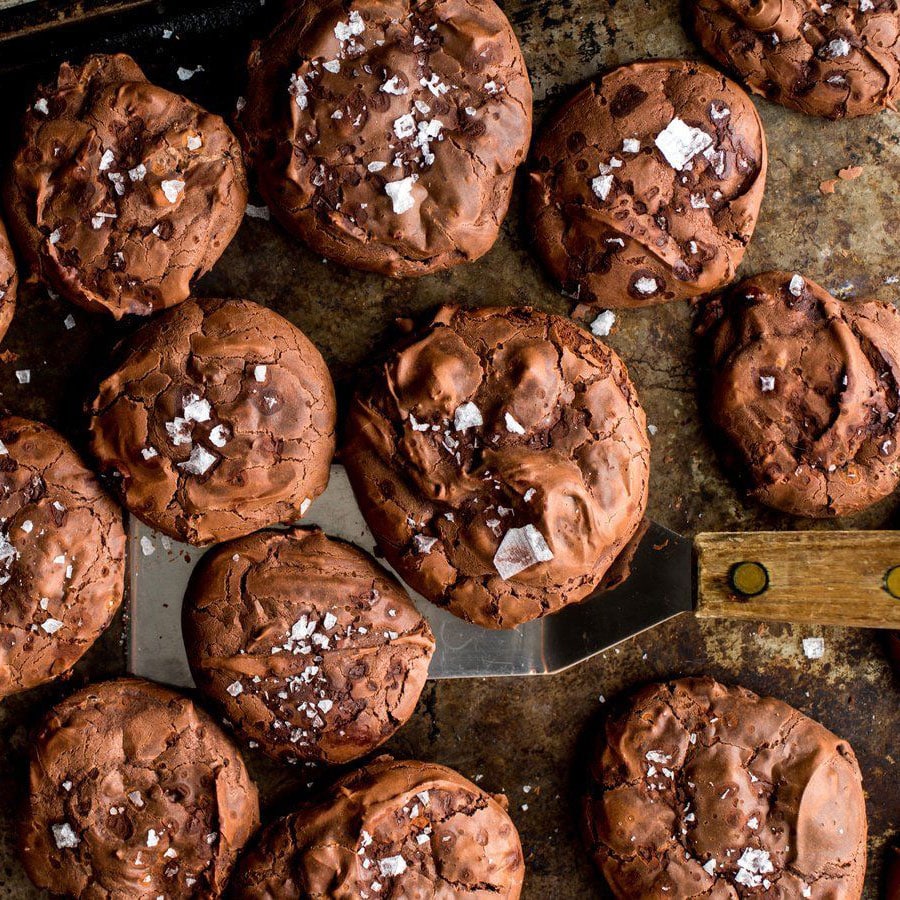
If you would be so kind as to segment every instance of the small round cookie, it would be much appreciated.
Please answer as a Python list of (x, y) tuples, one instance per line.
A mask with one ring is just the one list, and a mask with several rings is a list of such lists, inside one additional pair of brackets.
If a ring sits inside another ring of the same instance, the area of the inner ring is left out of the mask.
[(79, 66), (63, 63), (55, 83), (43, 87), (24, 119), (24, 136), (4, 186), (10, 229), (31, 266), (63, 297), (91, 311), (105, 311), (118, 319), (127, 314), (146, 315), (182, 302), (189, 296), (193, 282), (210, 269), (234, 236), (243, 218), (248, 195), (239, 143), (222, 119), (203, 110), (191, 101), (151, 84), (133, 60), (125, 55), (94, 55)]
[(68, 672), (107, 628), (123, 600), (125, 576), (125, 538), (121, 511), (63, 437), (46, 425), (15, 417), (0, 418), (0, 665), (0, 698), (43, 684)]
[(21, 857), (31, 881), (52, 893), (87, 900), (155, 900), (160, 897), (215, 898), (223, 891), (236, 857), (260, 823), (257, 793), (237, 749), (210, 717), (196, 707), (189, 698), (149, 682), (128, 678), (86, 687), (52, 709), (35, 738), (30, 764), (30, 793), (21, 826)]
[(298, 329), (274, 312), (249, 301), (235, 300), (188, 301), (142, 328), (123, 349), (124, 362), (103, 382), (91, 409), (92, 449), (128, 509), (147, 524), (181, 541), (199, 545), (241, 536), (262, 527), (298, 519), (326, 486), (334, 450), (335, 396), (329, 372), (318, 350)]
[(436, 764), (381, 758), (341, 779), (318, 804), (308, 805), (268, 826), (241, 861), (230, 886), (234, 900), (293, 900), (298, 897), (409, 898), (461, 898), (490, 897), (499, 900), (518, 900), (524, 877), (524, 858), (518, 834), (507, 812), (506, 797), (488, 794), (452, 770)]
[(530, 181), (530, 207), (537, 251), (552, 275), (580, 302), (609, 307), (634, 307), (692, 298), (722, 287), (732, 280), (757, 222), (767, 172), (767, 150), (763, 127), (752, 101), (738, 86), (708, 66), (683, 59), (633, 63), (613, 69), (582, 89), (549, 119), (534, 147)]
[(591, 764), (591, 787), (584, 805), (584, 825), (590, 851), (617, 898), (739, 898), (764, 897), (860, 900), (866, 865), (867, 820), (859, 766), (850, 745), (788, 705), (738, 687), (726, 687), (706, 677), (647, 686), (630, 699), (627, 710), (608, 719)]
[(709, 351), (712, 370), (708, 414), (721, 434), (725, 459), (755, 500), (785, 512), (810, 518), (844, 515), (864, 509), (893, 491), (900, 477), (900, 314), (891, 303), (879, 301), (839, 301), (814, 282), (788, 272), (768, 272), (744, 280), (721, 299), (709, 304), (699, 324), (699, 332), (710, 332)]
[(15, 258), (3, 223), (0, 220), (0, 341), (4, 337), (10, 325), (15, 311), (18, 280)]
[(532, 92), (521, 50), (508, 20), (493, 0), (324, 0), (318, 3), (295, 4), (283, 22), (251, 55), (249, 92), (239, 122), (244, 148), (257, 173), (261, 193), (282, 225), (320, 254), (345, 265), (397, 277), (419, 276), (479, 258), (493, 246), (508, 208), (516, 167), (524, 160), (531, 134)]
[(415, 590), (463, 619), (491, 628), (510, 628), (586, 598), (596, 587), (640, 525), (647, 499), (650, 452), (644, 414), (623, 363), (615, 353), (570, 320), (523, 308), (463, 309), (445, 306), (428, 327), (392, 352), (370, 389), (359, 394), (352, 403), (342, 457), (362, 511), (388, 561)]
[(687, 0), (687, 12), (701, 45), (718, 63), (731, 69), (754, 92), (783, 105), (809, 115), (837, 118), (867, 115), (886, 108), (893, 108), (900, 93), (900, 9), (896, 0), (841, 0), (820, 4), (806, 0), (759, 0)]
[(396, 580), (370, 556), (347, 542), (325, 536), (319, 529), (295, 529), (288, 531), (263, 531), (213, 549), (203, 559), (191, 578), (183, 610), (184, 637), (191, 668), (199, 688), (215, 700), (236, 729), (270, 755), (288, 761), (311, 760), (342, 764), (361, 757), (388, 739), (412, 715), (424, 684), (435, 645), (430, 628)]

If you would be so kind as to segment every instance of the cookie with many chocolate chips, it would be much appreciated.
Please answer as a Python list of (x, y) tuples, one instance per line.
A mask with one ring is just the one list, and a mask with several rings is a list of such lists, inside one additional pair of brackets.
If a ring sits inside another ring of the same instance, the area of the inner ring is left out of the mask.
[(439, 765), (382, 757), (337, 782), (323, 799), (269, 825), (241, 861), (230, 886), (233, 900), (293, 900), (297, 898), (351, 897), (366, 900), (430, 897), (451, 898), (491, 897), (500, 900), (518, 900), (524, 878), (524, 860), (518, 833), (506, 810), (506, 797), (488, 794), (452, 770)]
[(588, 597), (640, 525), (647, 499), (649, 448), (645, 417), (623, 363), (614, 352), (567, 319), (526, 309), (492, 308), (469, 311), (446, 306), (426, 329), (393, 351), (369, 388), (352, 402), (342, 456), (362, 511), (388, 561), (415, 590), (462, 618), (491, 628), (510, 628)]
[(534, 149), (530, 177), (530, 204), (537, 250), (552, 275), (579, 301), (604, 307), (642, 306), (690, 298), (718, 289), (732, 280), (756, 225), (766, 177), (767, 152), (762, 123), (749, 97), (735, 84), (704, 64), (681, 60), (634, 63), (611, 70), (581, 90), (555, 113), (544, 127)]
[(412, 715), (425, 681), (435, 642), (431, 630), (394, 577), (360, 549), (313, 529), (295, 529), (285, 532), (263, 531), (221, 546), (207, 554), (193, 574), (183, 609), (185, 643), (197, 686), (216, 701), (237, 729), (271, 756), (292, 762), (307, 759), (341, 764), (364, 755), (388, 739)]
[(249, 301), (235, 300), (188, 301), (142, 328), (121, 350), (122, 364), (103, 381), (91, 409), (92, 450), (127, 508), (147, 524), (177, 539), (199, 545), (245, 535), (261, 527), (298, 519), (326, 486), (334, 448), (335, 400), (330, 374), (318, 350), (296, 327), (274, 312)]
[(149, 682), (128, 678), (86, 687), (52, 709), (37, 734), (32, 748), (29, 797), (21, 825), (21, 858), (33, 883), (55, 894), (87, 900), (158, 900), (159, 896), (203, 900), (221, 895), (237, 855), (259, 825), (257, 792), (236, 748), (210, 717), (196, 707), (189, 698)]
[(833, 119), (871, 114), (885, 108), (893, 109), (900, 90), (900, 9), (896, 0), (840, 0), (820, 4), (806, 0), (758, 0), (687, 0), (687, 12), (701, 45), (716, 61), (737, 73), (755, 93), (804, 113)]
[(249, 89), (239, 123), (245, 150), (258, 175), (260, 191), (281, 223), (318, 253), (348, 266), (393, 276), (418, 276), (479, 258), (493, 246), (509, 204), (515, 169), (525, 157), (531, 133), (532, 93), (520, 47), (509, 22), (492, 0), (334, 0), (295, 4), (283, 22), (251, 55)]
[(727, 463), (756, 500), (793, 515), (824, 517), (850, 514), (868, 507), (894, 490), (900, 477), (900, 314), (892, 304), (879, 301), (839, 301), (815, 283), (795, 273), (769, 272), (744, 280), (722, 298), (709, 304), (698, 322), (698, 331), (709, 334), (710, 380), (709, 415), (723, 439), (722, 447)]
[(247, 187), (239, 143), (220, 117), (212, 115), (185, 98), (151, 84), (133, 60), (126, 55), (94, 55), (79, 66), (62, 64), (56, 82), (43, 87), (25, 117), (23, 139), (5, 183), (4, 193), (11, 231), (30, 264), (50, 286), (69, 300), (92, 311), (106, 311), (117, 319), (127, 314), (146, 315), (182, 302), (189, 296), (193, 282), (211, 268), (237, 231), (246, 207)]
[(591, 763), (591, 788), (583, 809), (588, 846), (617, 898), (734, 898), (771, 897), (822, 900), (860, 900), (865, 872), (867, 824), (860, 769), (850, 745), (782, 701), (760, 697), (741, 687), (726, 687), (708, 678), (693, 678), (645, 687), (630, 699), (627, 709), (608, 719)]
[(125, 573), (125, 539), (121, 511), (63, 437), (44, 424), (15, 417), (0, 418), (0, 698), (45, 683), (68, 672), (108, 626), (123, 600)]
[(3, 223), (0, 220), (0, 341), (5, 336), (13, 317), (15, 309), (18, 280), (15, 258)]

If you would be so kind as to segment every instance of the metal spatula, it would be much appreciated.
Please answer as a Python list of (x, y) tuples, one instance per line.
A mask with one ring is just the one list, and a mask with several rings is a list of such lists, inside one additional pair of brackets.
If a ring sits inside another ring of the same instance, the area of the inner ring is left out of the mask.
[[(560, 671), (681, 613), (703, 616), (900, 629), (900, 532), (801, 532), (705, 534), (692, 541), (651, 522), (632, 561), (630, 577), (620, 586), (552, 616), (506, 631), (491, 631), (466, 623), (413, 593), (413, 599), (434, 630), (438, 647), (431, 664), (430, 677), (441, 678), (546, 674)], [(129, 662), (132, 673), (175, 685), (192, 684), (181, 636), (181, 603), (190, 573), (203, 551), (162, 538), (132, 517), (130, 521), (129, 564), (130, 585)], [(343, 467), (335, 465), (327, 491), (317, 500), (303, 521), (372, 552), (375, 542), (359, 511)]]

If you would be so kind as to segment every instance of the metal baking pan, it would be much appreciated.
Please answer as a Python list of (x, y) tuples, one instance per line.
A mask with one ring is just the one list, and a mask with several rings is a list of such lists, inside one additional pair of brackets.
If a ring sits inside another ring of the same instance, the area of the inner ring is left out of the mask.
[[(572, 772), (578, 769), (578, 738), (606, 706), (601, 702), (651, 680), (704, 672), (786, 700), (852, 742), (861, 763), (868, 799), (870, 861), (864, 900), (881, 898), (881, 860), (900, 823), (900, 792), (895, 775), (900, 714), (897, 687), (879, 637), (870, 631), (677, 617), (554, 678), (430, 681), (416, 715), (386, 748), (399, 755), (438, 760), (510, 796), (511, 810), (529, 853), (524, 900), (588, 900), (610, 896), (579, 844)], [(760, 220), (740, 274), (782, 268), (803, 271), (837, 295), (896, 297), (900, 127), (892, 114), (826, 124), (758, 101), (770, 147), (770, 171)], [(529, 305), (565, 315), (572, 305), (545, 276), (529, 249), (528, 227), (519, 207), (520, 183), (498, 245), (482, 261), (440, 275), (401, 283), (328, 266), (271, 223), (248, 219), (214, 270), (197, 287), (199, 296), (245, 296), (275, 309), (303, 330), (323, 350), (344, 401), (361, 367), (392, 340), (395, 318), (422, 314), (448, 299), (475, 305)], [(60, 62), (95, 51), (132, 53), (153, 80), (227, 116), (243, 89), (250, 41), (265, 34), (281, 13), (282, 0), (128, 2), (124, 0), (34, 0), (0, 10), (0, 157), (7, 160), (17, 137), (16, 122), (37, 81), (52, 76)], [(609, 342), (625, 360), (654, 426), (649, 516), (666, 528), (690, 538), (698, 531), (744, 531), (806, 528), (893, 528), (900, 519), (900, 496), (894, 496), (849, 522), (804, 523), (744, 502), (714, 457), (696, 401), (698, 371), (688, 306), (675, 305), (621, 312)], [(640, 58), (700, 55), (680, 25), (680, 0), (501, 0), (523, 45), (536, 96), (535, 124), (556, 102), (605, 66)], [(37, 286), (24, 285), (14, 325), (0, 349), (17, 357), (0, 366), (0, 401), (13, 412), (50, 422), (85, 451), (83, 405), (112, 345), (131, 329), (72, 309)], [(123, 670), (128, 660), (113, 628), (74, 672), (74, 678), (5, 702), (0, 709), (0, 735), (8, 763), (0, 769), (0, 792), (11, 798), (20, 790), (28, 724), (76, 685)], [(14, 860), (12, 804), (0, 814), (0, 900), (39, 898)], [(264, 799), (270, 805), (287, 790), (301, 793), (314, 774), (269, 767), (249, 753)], [(818, 184), (848, 164), (863, 166), (863, 176), (824, 198)], [(811, 635), (824, 638), (825, 654), (816, 661), (804, 656), (802, 639)], [(177, 79), (178, 66), (205, 69), (185, 84)], [(158, 644), (180, 649), (179, 631), (171, 629)], [(17, 384), (14, 369), (31, 367), (31, 384)], [(61, 322), (72, 312), (78, 327), (67, 333)]]

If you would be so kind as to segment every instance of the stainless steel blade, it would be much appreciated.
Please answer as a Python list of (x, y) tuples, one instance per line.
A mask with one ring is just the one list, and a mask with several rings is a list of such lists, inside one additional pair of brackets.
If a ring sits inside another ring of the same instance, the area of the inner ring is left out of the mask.
[[(652, 523), (635, 556), (631, 577), (616, 590), (602, 594), (558, 614), (508, 631), (490, 631), (464, 622), (411, 592), (417, 607), (429, 621), (436, 636), (437, 649), (430, 668), (430, 678), (446, 678), (546, 674), (564, 669), (691, 607), (691, 541)], [(191, 572), (203, 551), (168, 540), (131, 517), (129, 528), (129, 668), (134, 674), (175, 685), (187, 686), (192, 683), (181, 636), (180, 616), (183, 595)], [(358, 509), (343, 466), (333, 465), (328, 489), (313, 505), (303, 523), (319, 525), (328, 534), (348, 540), (371, 552), (376, 544)]]

